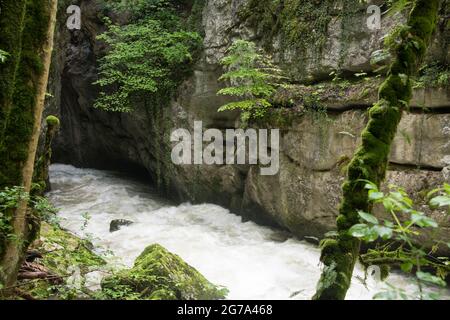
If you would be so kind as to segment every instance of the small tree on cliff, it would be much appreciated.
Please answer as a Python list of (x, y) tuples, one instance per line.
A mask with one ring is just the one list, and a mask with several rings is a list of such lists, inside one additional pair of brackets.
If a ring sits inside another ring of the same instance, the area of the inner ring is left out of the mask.
[(123, 26), (114, 25), (109, 23), (107, 31), (97, 38), (108, 45), (109, 49), (106, 55), (100, 59), (100, 65), (99, 69), (100, 79), (95, 83), (101, 87), (101, 92), (95, 103), (95, 107), (106, 111), (125, 112), (133, 111), (137, 104), (149, 105), (159, 103), (158, 98), (168, 100), (173, 92), (191, 70), (195, 51), (200, 47), (201, 39), (197, 33), (184, 31), (179, 26), (175, 32), (161, 21), (154, 19), (146, 19), (138, 22)]
[(337, 220), (338, 234), (337, 239), (327, 239), (322, 242), (322, 251), (321, 260), (324, 265), (324, 269), (314, 299), (344, 299), (351, 282), (353, 270), (360, 253), (360, 239), (353, 237), (348, 230), (361, 221), (358, 212), (371, 212), (371, 207), (367, 192), (365, 188), (367, 181), (372, 181), (378, 187), (384, 179), (386, 174), (391, 145), (397, 130), (403, 111), (407, 106), (412, 96), (411, 78), (417, 72), (426, 52), (437, 24), (440, 0), (414, 0), (407, 24), (398, 33), (394, 50), (395, 56), (386, 80), (382, 84), (379, 91), (379, 101), (369, 110), (369, 121), (362, 133), (362, 144), (356, 152), (348, 168), (348, 177), (343, 186), (343, 196)]
[(221, 60), (221, 64), (229, 70), (218, 79), (227, 81), (231, 84), (227, 87), (218, 91), (218, 95), (223, 95), (237, 97), (239, 101), (229, 103), (221, 107), (219, 111), (235, 110), (237, 109), (242, 111), (241, 118), (245, 123), (251, 118), (259, 118), (264, 116), (268, 108), (272, 106), (270, 99), (276, 91), (282, 79), (281, 70), (275, 67), (267, 56), (258, 52), (254, 43), (243, 40), (236, 40), (228, 50), (226, 57)]

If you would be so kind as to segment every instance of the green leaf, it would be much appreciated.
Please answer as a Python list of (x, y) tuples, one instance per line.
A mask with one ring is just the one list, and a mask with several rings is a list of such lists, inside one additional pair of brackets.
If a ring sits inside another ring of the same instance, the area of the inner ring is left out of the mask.
[(378, 188), (374, 183), (366, 181), (367, 180), (363, 180), (361, 181), (365, 181), (368, 183), (365, 185), (365, 189), (369, 190), (373, 190), (378, 191)]
[(438, 196), (430, 200), (430, 205), (435, 208), (439, 207), (450, 206), (450, 197), (448, 196)]
[(431, 218), (424, 215), (423, 213), (419, 212), (413, 212), (411, 215), (411, 222), (416, 225), (423, 228), (427, 227), (436, 228), (438, 227), (438, 224)]
[(394, 209), (394, 205), (392, 201), (392, 199), (388, 198), (384, 198), (383, 201), (383, 205), (386, 211), (389, 212), (393, 210)]
[(385, 240), (392, 238), (393, 232), (394, 231), (390, 228), (384, 226), (378, 225), (377, 225), (373, 227), (373, 229), (377, 234), (377, 235)]
[(412, 263), (408, 261), (401, 264), (401, 270), (407, 273), (411, 272), (413, 268), (413, 263)]
[(369, 200), (374, 201), (379, 200), (384, 198), (384, 193), (382, 192), (371, 190), (369, 192)]
[(362, 239), (367, 242), (372, 242), (378, 239), (379, 237), (379, 236), (375, 228), (376, 226), (374, 227), (369, 227), (366, 234)]
[(349, 229), (349, 234), (357, 238), (362, 238), (366, 236), (369, 232), (369, 227), (365, 224), (356, 224)]
[(370, 63), (373, 65), (384, 64), (391, 59), (391, 54), (386, 50), (375, 50), (371, 55), (370, 59)]
[(330, 231), (326, 233), (325, 233), (324, 237), (327, 238), (337, 238), (339, 234), (337, 231)]
[(358, 211), (359, 216), (364, 220), (372, 224), (377, 224), (379, 223), (377, 218), (371, 214), (362, 211)]
[(101, 91), (93, 106), (108, 111), (128, 112), (133, 110), (136, 105), (161, 103), (160, 99), (171, 95), (182, 81), (191, 73), (195, 53), (201, 45), (201, 37), (196, 33), (183, 31), (181, 25), (172, 25), (168, 27), (168, 19), (178, 19), (174, 14), (166, 13), (164, 20), (152, 19), (150, 14), (144, 19), (121, 26), (109, 24), (107, 30), (97, 38), (104, 42), (108, 50), (105, 56), (99, 60), (99, 79), (94, 83), (99, 86)]
[(444, 287), (446, 287), (446, 282), (442, 279), (429, 273), (425, 272), (418, 271), (416, 274), (417, 278), (422, 281), (439, 286)]
[(394, 228), (394, 226), (395, 226), (393, 222), (386, 220), (385, 219), (384, 223), (386, 227), (390, 228)]

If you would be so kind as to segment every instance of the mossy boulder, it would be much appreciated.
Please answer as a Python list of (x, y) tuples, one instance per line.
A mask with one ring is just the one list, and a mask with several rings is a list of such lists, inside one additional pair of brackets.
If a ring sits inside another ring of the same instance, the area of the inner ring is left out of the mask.
[(70, 267), (79, 267), (82, 274), (89, 272), (90, 268), (102, 266), (107, 263), (99, 256), (93, 252), (93, 245), (87, 240), (82, 239), (59, 227), (45, 223), (41, 226), (40, 250), (47, 252), (43, 257), (42, 264), (57, 274), (65, 275)]
[(132, 299), (155, 300), (215, 300), (224, 299), (227, 293), (226, 289), (217, 287), (211, 283), (196, 270), (185, 262), (178, 256), (169, 252), (164, 248), (156, 243), (147, 247), (135, 261), (134, 267), (130, 269), (120, 271), (114, 275), (103, 279), (102, 284), (102, 289), (105, 295), (109, 299)]

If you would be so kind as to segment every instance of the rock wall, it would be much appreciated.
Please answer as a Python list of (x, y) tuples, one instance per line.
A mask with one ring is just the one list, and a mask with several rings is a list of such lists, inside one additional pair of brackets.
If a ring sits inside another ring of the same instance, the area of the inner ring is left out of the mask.
[[(242, 16), (251, 0), (206, 0), (203, 12), (203, 24), (205, 31), (204, 54), (196, 66), (192, 77), (179, 88), (179, 94), (155, 121), (155, 115), (139, 108), (133, 114), (115, 114), (102, 112), (91, 108), (98, 91), (92, 84), (96, 79), (96, 61), (104, 49), (94, 38), (104, 29), (97, 15), (101, 8), (101, 1), (80, 1), (83, 13), (83, 29), (69, 33), (61, 24), (58, 34), (60, 40), (53, 68), (52, 92), (55, 97), (48, 109), (60, 115), (62, 124), (61, 132), (54, 146), (54, 161), (83, 166), (124, 170), (130, 167), (146, 171), (154, 183), (163, 181), (171, 197), (184, 201), (211, 202), (225, 206), (250, 219), (284, 228), (301, 237), (322, 237), (325, 232), (334, 229), (346, 161), (351, 157), (359, 141), (359, 135), (366, 121), (366, 109), (376, 100), (376, 93), (354, 98), (350, 89), (327, 83), (338, 93), (324, 98), (324, 105), (329, 107), (329, 112), (321, 118), (303, 109), (300, 101), (297, 107), (287, 111), (289, 115), (281, 127), (280, 172), (275, 176), (261, 176), (257, 166), (187, 166), (171, 166), (167, 137), (173, 128), (193, 129), (193, 121), (202, 120), (205, 128), (235, 128), (239, 126), (238, 113), (218, 113), (217, 109), (228, 100), (215, 94), (223, 86), (217, 80), (222, 71), (218, 63), (227, 48), (234, 39), (242, 38), (254, 40), (262, 47), (270, 47), (276, 61), (286, 68), (299, 81), (314, 82), (326, 80), (331, 70), (339, 70), (345, 73), (372, 72), (369, 60), (371, 52), (380, 48), (382, 35), (404, 18), (400, 16), (383, 19), (383, 30), (372, 33), (365, 25), (365, 8), (357, 7), (349, 17), (340, 14), (351, 0), (337, 1), (327, 11), (330, 16), (320, 56), (315, 47), (299, 48), (286, 45), (286, 35), (276, 29), (268, 39), (266, 29), (255, 21), (260, 8), (249, 15)], [(450, 94), (448, 88), (416, 90), (412, 106), (416, 108), (410, 113), (405, 113), (392, 152), (388, 182), (403, 186), (419, 200), (423, 198), (424, 192), (450, 179)], [(428, 60), (448, 61), (448, 30), (441, 27)], [(435, 217), (442, 225), (442, 238), (450, 238), (450, 220), (444, 213), (436, 213)], [(342, 30), (342, 18), (351, 21), (349, 30)], [(277, 121), (268, 121), (267, 127), (278, 127)], [(299, 86), (299, 92), (313, 88), (309, 86)], [(423, 112), (422, 106), (428, 107), (432, 112)]]

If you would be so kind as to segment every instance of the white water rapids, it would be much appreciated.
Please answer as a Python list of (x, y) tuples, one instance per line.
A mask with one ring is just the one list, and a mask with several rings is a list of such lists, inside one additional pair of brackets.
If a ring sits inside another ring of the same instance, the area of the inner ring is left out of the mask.
[[(157, 196), (147, 185), (124, 177), (116, 173), (87, 169), (80, 169), (64, 165), (52, 165), (51, 170), (52, 191), (48, 195), (52, 203), (58, 208), (62, 226), (82, 237), (88, 235), (93, 236), (93, 243), (96, 247), (111, 250), (124, 264), (131, 266), (135, 258), (150, 244), (159, 243), (197, 269), (210, 281), (229, 288), (228, 299), (310, 299), (314, 292), (320, 273), (319, 258), (320, 252), (318, 248), (308, 243), (285, 236), (282, 232), (258, 225), (252, 222), (243, 223), (240, 217), (219, 206), (208, 204), (198, 205), (184, 204), (175, 206)], [(365, 278), (362, 270), (359, 266), (355, 273), (352, 286), (348, 295), (348, 299), (370, 299), (385, 285), (369, 278), (367, 289), (357, 277)], [(394, 273), (386, 281), (411, 293), (416, 291), (415, 283), (410, 278)], [(136, 222), (113, 233), (109, 233), (110, 222), (115, 219), (126, 219)], [(85, 229), (81, 226), (85, 223), (82, 213), (88, 213), (91, 217)], [(118, 263), (116, 258), (108, 263)]]

